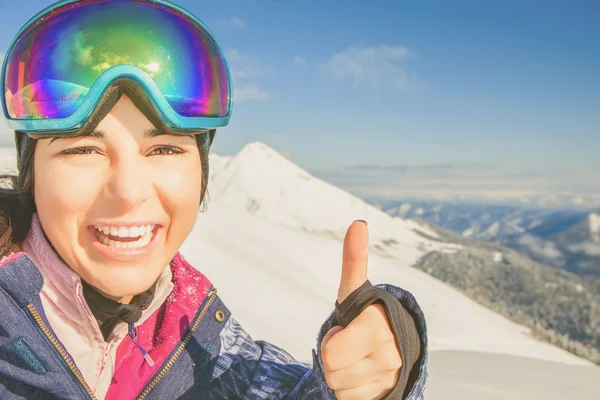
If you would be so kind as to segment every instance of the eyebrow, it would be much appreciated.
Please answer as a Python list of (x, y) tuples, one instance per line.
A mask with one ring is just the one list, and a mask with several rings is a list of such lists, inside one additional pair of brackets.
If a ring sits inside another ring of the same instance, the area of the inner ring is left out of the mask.
[(53, 137), (49, 143), (50, 144), (51, 144), (56, 140), (60, 139), (61, 138), (84, 137), (104, 138), (106, 135), (105, 131), (99, 130), (95, 130), (84, 134), (77, 134), (65, 136), (57, 136)]
[(204, 131), (188, 132), (189, 133), (183, 132), (179, 133), (174, 131), (154, 128), (153, 128), (146, 130), (144, 133), (144, 137), (149, 138), (165, 135), (182, 136), (195, 137), (195, 134), (201, 133), (205, 133)]
[[(187, 136), (194, 137), (194, 133), (187, 133), (189, 134), (181, 133), (181, 134), (173, 132), (155, 128), (151, 128), (144, 132), (144, 138), (152, 138), (164, 135)], [(94, 130), (84, 134), (81, 134), (54, 136), (49, 143), (50, 144), (56, 140), (62, 138), (85, 137), (92, 137), (102, 139), (106, 137), (106, 132), (102, 130)], [(200, 133), (205, 133), (204, 131)]]
[(155, 128), (153, 128), (146, 130), (144, 133), (144, 137), (147, 138), (153, 138), (158, 136), (167, 135), (171, 133), (169, 132)]

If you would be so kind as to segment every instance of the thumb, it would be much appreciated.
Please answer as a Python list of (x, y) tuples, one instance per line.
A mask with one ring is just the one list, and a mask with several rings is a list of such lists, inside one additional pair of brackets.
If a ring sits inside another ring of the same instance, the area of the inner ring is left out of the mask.
[(334, 335), (343, 330), (343, 327), (339, 326), (333, 326), (326, 334), (322, 340), (321, 349), (322, 353), (326, 347), (325, 346)]
[(354, 222), (348, 229), (345, 237), (343, 249), (342, 269), (340, 285), (338, 291), (338, 302), (342, 303), (351, 293), (362, 285), (367, 281), (367, 273), (368, 255), (369, 239), (368, 230), (366, 222), (358, 220)]

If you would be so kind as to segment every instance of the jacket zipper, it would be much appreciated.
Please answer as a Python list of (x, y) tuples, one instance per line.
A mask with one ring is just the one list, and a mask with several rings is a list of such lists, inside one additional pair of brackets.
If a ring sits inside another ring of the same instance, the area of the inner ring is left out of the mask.
[[(49, 330), (33, 305), (28, 303), (27, 308), (30, 313), (44, 334), (59, 353), (67, 365), (89, 396), (91, 400), (97, 400), (93, 392), (85, 381), (81, 373), (75, 365), (63, 347)], [(187, 344), (193, 335), (204, 315), (216, 297), (217, 290), (213, 289), (207, 303), (196, 318), (183, 342), (179, 346), (169, 361), (161, 371), (144, 389), (137, 399), (140, 400), (146, 397), (151, 390), (172, 366)]]
[(137, 332), (137, 330), (134, 324), (129, 324), (129, 332), (128, 334), (130, 337), (135, 346), (139, 349), (145, 360), (150, 366), (154, 366), (155, 364), (152, 358), (142, 345), (136, 340)]
[(84, 389), (92, 400), (97, 400), (93, 392), (85, 381), (81, 373), (68, 355), (66, 351), (46, 326), (41, 317), (33, 305), (28, 303), (27, 308), (30, 313), (44, 334), (61, 356)]
[(182, 352), (185, 347), (193, 335), (199, 324), (209, 307), (212, 303), (216, 297), (217, 290), (213, 289), (209, 299), (208, 299), (207, 303), (196, 318), (183, 342), (179, 346), (168, 362), (163, 368), (157, 376), (146, 386), (141, 394), (136, 398), (139, 400), (145, 398), (152, 389), (158, 382), (168, 371)]

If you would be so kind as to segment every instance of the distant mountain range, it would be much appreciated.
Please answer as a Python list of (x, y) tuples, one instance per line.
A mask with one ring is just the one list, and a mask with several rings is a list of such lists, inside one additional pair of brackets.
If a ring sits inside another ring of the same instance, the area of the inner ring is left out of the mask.
[(581, 276), (600, 278), (600, 214), (596, 212), (591, 212), (583, 215), (566, 215), (559, 213), (548, 217), (538, 226), (520, 235), (512, 235), (500, 238), (499, 242), (528, 255), (532, 258), (540, 261), (566, 270)]
[(581, 276), (600, 278), (600, 212), (584, 210), (562, 210), (539, 208), (528, 208), (504, 205), (492, 205), (465, 203), (446, 203), (433, 201), (407, 200), (392, 200), (370, 199), (369, 201), (390, 215), (406, 219), (423, 220), (465, 237), (497, 243), (512, 248), (536, 260)]
[(574, 353), (583, 355), (600, 365), (600, 279), (582, 278), (560, 269), (556, 269), (531, 259), (527, 255), (494, 243), (482, 242), (474, 243), (472, 239), (468, 239), (431, 225), (430, 228), (437, 230), (440, 240), (466, 244), (460, 251), (453, 253), (433, 252), (426, 254), (414, 266), (459, 289), (472, 298), (491, 309), (495, 310), (515, 321), (532, 328), (535, 335)]

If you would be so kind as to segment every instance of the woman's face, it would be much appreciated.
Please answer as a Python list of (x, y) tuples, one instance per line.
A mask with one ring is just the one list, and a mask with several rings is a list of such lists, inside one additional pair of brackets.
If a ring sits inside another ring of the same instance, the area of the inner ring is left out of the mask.
[(202, 173), (199, 152), (195, 138), (191, 136), (157, 135), (154, 126), (125, 94), (90, 136), (39, 140), (36, 146), (34, 162), (34, 197), (42, 227), (59, 256), (83, 279), (106, 295), (116, 299), (126, 298), (147, 290), (166, 267), (194, 226), (200, 202)]

